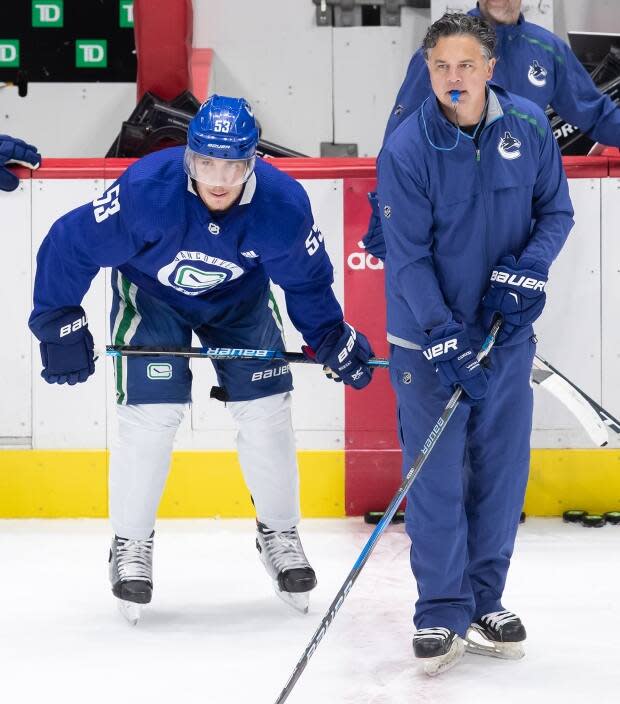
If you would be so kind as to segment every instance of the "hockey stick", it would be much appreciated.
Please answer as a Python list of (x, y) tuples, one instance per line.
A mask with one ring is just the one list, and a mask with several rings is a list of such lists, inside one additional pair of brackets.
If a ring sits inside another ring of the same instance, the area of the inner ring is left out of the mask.
[[(558, 398), (575, 416), (583, 426), (594, 443), (600, 446), (606, 445), (608, 438), (606, 428), (610, 428), (616, 433), (620, 434), (620, 422), (554, 367), (537, 354), (534, 359), (532, 377), (533, 382), (545, 389)], [(113, 357), (126, 356), (178, 356), (190, 358), (204, 358), (225, 360), (240, 359), (281, 360), (293, 363), (318, 363), (302, 353), (268, 349), (217, 348), (116, 346), (106, 346), (106, 354)], [(388, 360), (383, 358), (370, 358), (367, 366), (385, 368), (389, 366)]]
[[(207, 348), (193, 347), (186, 348), (180, 347), (154, 347), (132, 346), (106, 346), (106, 354), (113, 357), (126, 356), (165, 356), (195, 358), (204, 358), (220, 360), (245, 359), (270, 360), (282, 360), (288, 362), (318, 364), (317, 360), (308, 357), (302, 353), (271, 349), (255, 349), (212, 347)], [(370, 358), (366, 364), (372, 367), (389, 367), (389, 361), (384, 358)]]
[[(332, 602), (285, 686), (274, 704), (281, 704), (285, 702), (326, 632), (332, 623), (382, 534), (413, 483), (456, 409), (463, 391), (461, 387), (457, 387), (424, 443), (413, 464), (406, 475), (380, 521), (370, 536), (358, 558)], [(478, 362), (487, 356), (495, 343), (495, 339), (501, 325), (501, 320), (497, 320), (492, 327), (477, 356)]]
[(620, 421), (590, 397), (586, 393), (543, 358), (536, 354), (533, 364), (532, 380), (554, 395), (572, 412), (581, 423), (595, 443), (602, 446), (608, 442), (607, 429), (608, 428), (620, 435)]

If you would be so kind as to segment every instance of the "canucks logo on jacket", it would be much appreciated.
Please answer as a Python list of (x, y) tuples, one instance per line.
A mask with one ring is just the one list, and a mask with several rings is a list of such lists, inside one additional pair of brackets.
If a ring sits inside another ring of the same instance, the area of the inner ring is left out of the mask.
[(503, 134), (498, 145), (498, 150), (500, 154), (504, 159), (511, 160), (519, 158), (521, 155), (520, 149), (521, 145), (521, 141), (514, 137), (512, 135), (508, 130)]
[(542, 66), (534, 59), (531, 64), (528, 71), (528, 79), (531, 84), (537, 87), (542, 87), (546, 85), (547, 79), (547, 70)]

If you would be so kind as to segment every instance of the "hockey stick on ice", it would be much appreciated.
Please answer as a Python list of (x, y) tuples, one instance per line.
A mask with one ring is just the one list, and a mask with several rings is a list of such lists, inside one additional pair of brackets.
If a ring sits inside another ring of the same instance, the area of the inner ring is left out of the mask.
[[(270, 360), (281, 360), (294, 363), (303, 363), (318, 364), (317, 360), (308, 357), (302, 353), (271, 349), (255, 349), (212, 347), (207, 348), (193, 347), (186, 348), (182, 347), (154, 347), (132, 346), (106, 346), (106, 354), (113, 357), (126, 356), (173, 356), (191, 358), (204, 358), (220, 360), (245, 359)], [(370, 358), (366, 364), (372, 367), (389, 367), (388, 359), (381, 358)]]
[[(372, 533), (359, 556), (321, 621), (275, 704), (281, 704), (285, 702), (323, 637), (335, 618), (344, 601), (376, 545), (381, 535), (389, 523), (420, 471), (457, 407), (463, 390), (457, 387), (423, 445), (384, 514)], [(502, 321), (498, 320), (494, 324), (476, 357), (479, 361), (488, 355), (493, 346)]]
[(608, 438), (607, 428), (620, 435), (620, 421), (613, 416), (558, 370), (537, 354), (533, 360), (532, 381), (548, 391), (555, 396), (575, 415), (595, 444), (602, 446), (607, 444)]

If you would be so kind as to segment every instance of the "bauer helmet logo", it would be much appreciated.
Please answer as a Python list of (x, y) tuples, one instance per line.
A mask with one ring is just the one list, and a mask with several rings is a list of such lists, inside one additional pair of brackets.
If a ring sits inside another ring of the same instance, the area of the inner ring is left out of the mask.
[(391, 206), (389, 205), (385, 205), (383, 209), (384, 216), (387, 218), (390, 218), (391, 216)]

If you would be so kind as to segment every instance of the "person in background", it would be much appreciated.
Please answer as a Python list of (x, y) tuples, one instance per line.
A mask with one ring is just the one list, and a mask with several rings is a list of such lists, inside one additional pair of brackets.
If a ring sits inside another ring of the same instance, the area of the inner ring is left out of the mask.
[[(483, 18), (494, 27), (497, 38), (497, 63), (494, 71), (493, 82), (508, 91), (527, 98), (543, 109), (550, 105), (564, 120), (576, 126), (594, 140), (606, 145), (620, 147), (620, 107), (599, 91), (587, 72), (566, 43), (556, 35), (543, 27), (526, 21), (521, 13), (522, 0), (479, 0), (477, 7), (469, 11), (469, 15)], [(405, 118), (417, 110), (430, 91), (431, 83), (423, 51), (419, 49), (413, 56), (386, 126), (384, 142)], [(377, 206), (376, 193), (370, 193), (369, 198), (372, 210), (367, 233), (362, 241), (370, 253), (381, 259), (385, 259), (385, 245)]]

